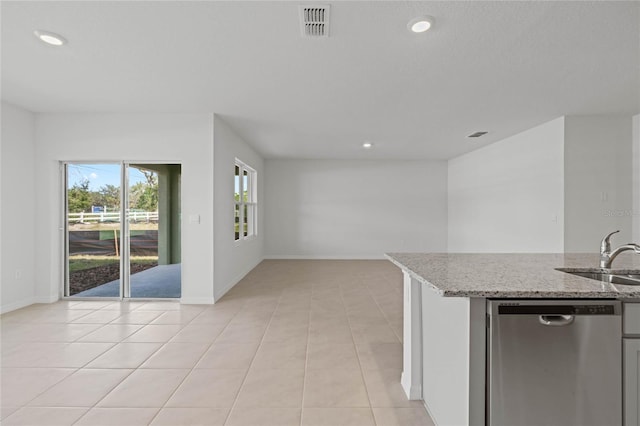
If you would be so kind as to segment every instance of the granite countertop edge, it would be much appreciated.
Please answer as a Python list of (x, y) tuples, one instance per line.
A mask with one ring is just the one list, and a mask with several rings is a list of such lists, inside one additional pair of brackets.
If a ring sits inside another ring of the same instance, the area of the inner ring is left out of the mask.
[[(579, 290), (552, 289), (538, 290), (524, 290), (520, 288), (505, 289), (507, 288), (487, 289), (449, 288), (429, 282), (429, 278), (411, 268), (411, 267), (393, 257), (404, 254), (421, 255), (420, 253), (385, 253), (385, 258), (415, 279), (439, 295), (445, 297), (491, 298), (585, 298), (590, 299), (594, 298), (609, 299), (640, 299), (640, 286), (626, 291), (620, 291), (610, 284), (608, 290), (591, 290), (587, 288)], [(586, 269), (596, 269), (583, 266), (563, 267), (566, 265), (557, 265), (567, 271), (578, 271)], [(637, 272), (639, 268), (616, 268), (616, 272)], [(588, 280), (588, 278), (574, 277), (578, 280)], [(427, 256), (429, 252), (421, 254)]]

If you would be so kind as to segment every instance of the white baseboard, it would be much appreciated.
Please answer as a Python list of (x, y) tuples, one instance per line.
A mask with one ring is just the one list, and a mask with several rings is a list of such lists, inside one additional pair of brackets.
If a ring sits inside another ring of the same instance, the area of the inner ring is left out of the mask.
[(403, 372), (402, 371), (401, 378), (401, 384), (409, 400), (422, 400), (422, 391), (421, 384), (411, 384), (411, 378)]
[(210, 297), (205, 297), (203, 298), (181, 298), (180, 301), (181, 304), (214, 304), (214, 299)]
[(423, 401), (423, 405), (428, 414), (431, 418), (432, 422), (433, 420), (434, 425), (438, 426), (439, 422), (436, 419), (426, 402), (427, 401)]
[(57, 294), (52, 294), (48, 296), (36, 296), (34, 299), (34, 303), (52, 303), (56, 302), (60, 299), (60, 295), (56, 293)]
[(221, 298), (230, 290), (252, 270), (265, 259), (261, 257), (249, 267), (232, 279), (231, 281), (224, 285), (220, 291), (214, 291), (214, 298), (216, 302)]
[(4, 314), (36, 303), (34, 297), (29, 297), (11, 303), (3, 304), (0, 308), (0, 314)]
[(263, 258), (269, 260), (386, 260), (384, 254), (360, 254), (336, 255), (327, 254), (323, 255), (267, 255)]

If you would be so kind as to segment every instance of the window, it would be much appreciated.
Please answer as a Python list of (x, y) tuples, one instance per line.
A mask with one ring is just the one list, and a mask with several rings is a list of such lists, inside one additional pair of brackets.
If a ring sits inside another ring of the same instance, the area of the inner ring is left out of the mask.
[(257, 176), (256, 171), (241, 161), (236, 158), (235, 165), (234, 188), (234, 224), (235, 240), (238, 241), (251, 238), (257, 234)]

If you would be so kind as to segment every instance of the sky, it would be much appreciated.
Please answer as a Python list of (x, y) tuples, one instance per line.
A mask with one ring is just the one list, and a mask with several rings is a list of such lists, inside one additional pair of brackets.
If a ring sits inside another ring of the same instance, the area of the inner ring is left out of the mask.
[[(84, 179), (89, 179), (89, 191), (97, 191), (99, 188), (108, 184), (120, 187), (120, 164), (112, 163), (114, 164), (68, 164), (68, 184), (69, 188), (76, 184), (80, 184)], [(140, 182), (146, 182), (144, 175), (132, 166), (129, 170), (129, 176), (130, 186)]]
[[(236, 175), (236, 179), (234, 179), (234, 188), (235, 194), (239, 194), (240, 191), (239, 186), (239, 180)], [(247, 186), (248, 184), (246, 179), (244, 180), (243, 181), (243, 188), (246, 192), (247, 189)]]

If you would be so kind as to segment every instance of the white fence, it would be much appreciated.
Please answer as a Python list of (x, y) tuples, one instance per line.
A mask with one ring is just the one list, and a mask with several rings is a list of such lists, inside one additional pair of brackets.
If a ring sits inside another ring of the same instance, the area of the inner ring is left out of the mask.
[[(68, 213), (68, 223), (90, 223), (113, 222), (120, 222), (120, 212), (114, 212), (86, 213), (83, 212), (79, 213)], [(139, 211), (126, 212), (128, 220), (135, 222), (157, 222), (159, 218), (159, 215), (157, 211), (153, 212)]]

